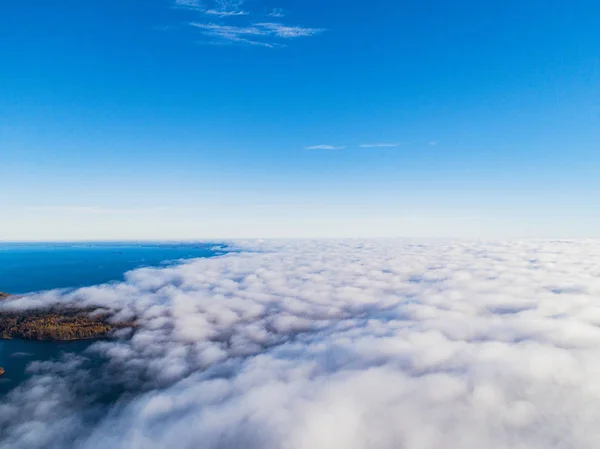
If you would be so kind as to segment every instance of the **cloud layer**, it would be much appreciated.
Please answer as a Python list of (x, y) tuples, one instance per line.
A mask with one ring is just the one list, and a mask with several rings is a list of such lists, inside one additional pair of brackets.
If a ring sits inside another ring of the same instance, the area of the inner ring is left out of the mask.
[[(238, 245), (254, 251), (198, 260), (166, 269), (142, 269), (128, 273), (126, 282), (81, 289), (73, 292), (45, 292), (1, 306), (19, 308), (58, 302), (109, 307), (123, 320), (136, 316), (142, 326), (133, 337), (93, 344), (88, 352), (30, 366), (33, 378), (0, 403), (0, 448), (195, 448), (328, 449), (541, 448), (596, 447), (600, 444), (600, 389), (597, 381), (600, 370), (600, 241), (523, 241), (487, 243), (353, 240), (345, 241), (248, 242)], [(106, 400), (107, 393), (120, 390), (119, 400)], [(90, 361), (103, 360), (99, 368)]]

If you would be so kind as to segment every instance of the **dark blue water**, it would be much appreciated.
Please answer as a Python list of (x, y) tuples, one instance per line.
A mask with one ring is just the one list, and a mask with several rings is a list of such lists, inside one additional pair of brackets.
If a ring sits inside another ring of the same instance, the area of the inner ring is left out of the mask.
[[(121, 280), (125, 272), (141, 267), (170, 265), (184, 259), (215, 256), (225, 252), (225, 247), (213, 244), (171, 243), (42, 243), (28, 244), (0, 243), (0, 292), (13, 293), (24, 293), (59, 288), (74, 288)], [(27, 365), (36, 360), (40, 361), (57, 359), (64, 352), (82, 353), (92, 342), (84, 341), (58, 343), (15, 340), (0, 340), (0, 367), (5, 368), (6, 372), (0, 379), (0, 403), (4, 394), (28, 378)]]
[(31, 375), (27, 371), (27, 366), (34, 361), (45, 361), (57, 359), (64, 353), (73, 353), (78, 354), (82, 352), (94, 342), (90, 341), (58, 342), (42, 342), (22, 340), (0, 340), (0, 367), (3, 367), (6, 371), (4, 375), (0, 377), (0, 403), (3, 396)]
[(13, 293), (24, 293), (50, 289), (88, 286), (122, 279), (125, 272), (139, 267), (164, 265), (180, 259), (210, 257), (221, 252), (212, 244), (173, 243), (169, 244), (159, 243), (40, 243), (28, 244), (0, 243), (0, 292)]

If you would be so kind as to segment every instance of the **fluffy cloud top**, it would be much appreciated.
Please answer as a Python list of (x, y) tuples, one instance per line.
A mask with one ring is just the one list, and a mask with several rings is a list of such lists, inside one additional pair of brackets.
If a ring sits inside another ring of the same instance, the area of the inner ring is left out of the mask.
[(70, 293), (46, 292), (3, 305), (15, 309), (41, 303), (64, 302), (113, 308), (121, 320), (137, 317), (141, 326), (134, 335), (92, 345), (86, 353), (29, 366), (34, 376), (0, 403), (0, 448), (151, 448), (371, 449), (588, 448), (600, 446), (600, 327), (600, 242), (544, 241), (485, 243), (386, 241), (247, 242), (241, 246), (259, 251), (237, 253), (163, 269), (142, 269), (128, 273), (126, 282), (81, 289)]

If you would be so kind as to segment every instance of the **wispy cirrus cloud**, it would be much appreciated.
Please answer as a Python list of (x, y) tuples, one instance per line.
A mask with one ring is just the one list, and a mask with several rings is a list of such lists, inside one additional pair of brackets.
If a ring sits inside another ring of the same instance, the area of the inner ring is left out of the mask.
[(358, 146), (361, 148), (383, 148), (396, 147), (400, 145), (399, 143), (371, 143), (367, 144), (362, 144)]
[(198, 0), (175, 0), (175, 6), (179, 8), (182, 8), (193, 9), (197, 10), (202, 8), (202, 3)]
[(261, 46), (272, 48), (279, 44), (276, 44), (255, 40), (256, 37), (266, 36), (268, 34), (259, 28), (254, 26), (250, 26), (246, 27), (238, 26), (223, 25), (211, 23), (208, 24), (195, 22), (190, 25), (201, 30), (203, 35), (214, 38), (214, 40), (209, 42), (213, 44), (234, 43), (242, 43), (250, 45)]
[(285, 11), (281, 8), (274, 8), (272, 12), (268, 14), (269, 15), (267, 16), (280, 18), (285, 16)]
[[(312, 36), (324, 31), (320, 29), (300, 27), (300, 26), (289, 27), (278, 23), (255, 23), (249, 26), (239, 26), (210, 23), (192, 22), (191, 25), (201, 30), (204, 35), (218, 39), (215, 43), (242, 43), (273, 48), (282, 46), (285, 44), (265, 40), (265, 38), (280, 38), (287, 39), (301, 37)], [(264, 40), (256, 40), (256, 38), (261, 38)]]
[[(282, 8), (273, 8), (270, 13), (256, 14), (242, 8), (244, 0), (214, 0), (206, 6), (198, 0), (175, 0), (175, 7), (200, 11), (206, 16), (213, 17), (212, 21), (202, 20), (193, 20), (188, 24), (201, 31), (202, 35), (208, 38), (204, 43), (215, 44), (244, 44), (272, 48), (285, 46), (283, 41), (296, 38), (316, 36), (326, 30), (322, 28), (307, 27), (299, 25), (291, 25), (264, 19), (281, 18), (285, 15)], [(228, 19), (235, 21), (235, 24), (227, 23)], [(248, 17), (257, 17), (249, 21)]]
[(224, 11), (214, 10), (210, 9), (212, 10), (206, 10), (204, 14), (222, 17), (239, 16), (249, 15), (249, 13), (245, 11)]
[(256, 26), (266, 30), (270, 33), (278, 37), (285, 38), (291, 38), (313, 36), (321, 33), (325, 30), (317, 28), (310, 28), (298, 26), (287, 26), (280, 23), (274, 23), (269, 22), (265, 23), (259, 23), (255, 24)]
[(317, 145), (309, 146), (305, 147), (305, 149), (310, 150), (340, 150), (345, 148), (345, 146), (336, 146), (324, 144), (320, 144), (322, 145)]
[(215, 7), (204, 11), (205, 14), (209, 15), (222, 17), (241, 16), (249, 15), (249, 12), (240, 9), (244, 1), (217, 0)]

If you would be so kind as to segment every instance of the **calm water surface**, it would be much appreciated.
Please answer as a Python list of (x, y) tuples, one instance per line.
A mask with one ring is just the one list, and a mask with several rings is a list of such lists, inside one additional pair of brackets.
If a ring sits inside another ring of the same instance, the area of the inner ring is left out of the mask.
[(58, 288), (83, 287), (123, 279), (123, 274), (130, 270), (146, 266), (160, 266), (181, 259), (213, 256), (222, 252), (213, 244), (198, 244), (182, 243), (172, 244), (150, 243), (106, 243), (50, 244), (46, 243), (24, 244), (12, 244), (0, 243), (0, 290), (9, 293), (24, 293)]

